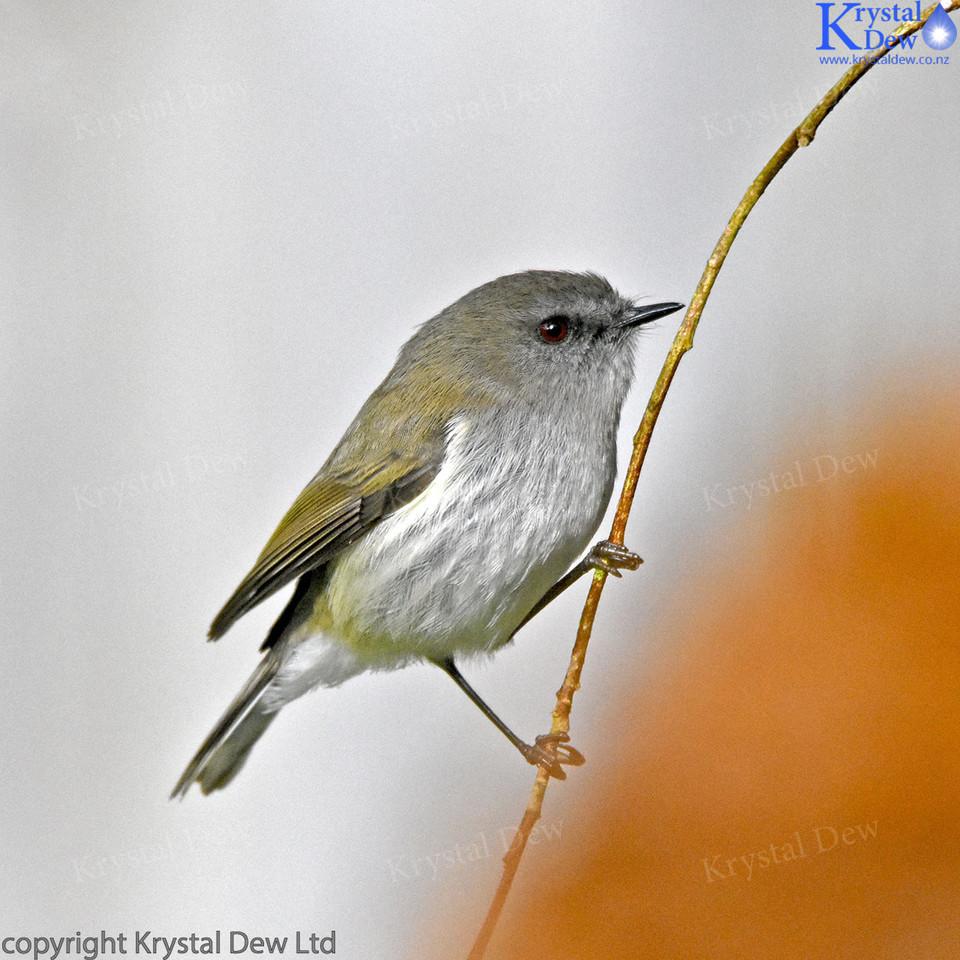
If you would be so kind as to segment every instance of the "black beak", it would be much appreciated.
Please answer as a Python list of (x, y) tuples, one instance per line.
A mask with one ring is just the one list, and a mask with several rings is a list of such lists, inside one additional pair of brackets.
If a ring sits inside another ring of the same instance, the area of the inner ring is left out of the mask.
[(670, 302), (646, 305), (636, 305), (624, 315), (623, 320), (617, 325), (623, 327), (631, 327), (648, 323), (671, 314), (684, 308), (684, 304)]

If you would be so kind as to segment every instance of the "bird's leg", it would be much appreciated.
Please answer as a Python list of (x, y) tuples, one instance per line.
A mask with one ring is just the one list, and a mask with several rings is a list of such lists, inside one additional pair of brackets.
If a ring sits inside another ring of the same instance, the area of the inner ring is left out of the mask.
[(621, 577), (620, 569), (636, 570), (643, 561), (639, 556), (620, 544), (607, 540), (603, 540), (595, 544), (584, 558), (557, 582), (538, 600), (516, 628), (514, 634), (550, 603), (586, 573), (595, 570), (602, 570), (613, 576)]
[(445, 671), (518, 750), (530, 764), (543, 767), (556, 779), (565, 779), (567, 775), (560, 764), (565, 764), (577, 766), (584, 763), (585, 759), (580, 752), (566, 743), (569, 739), (568, 734), (549, 734), (538, 736), (534, 745), (526, 744), (504, 723), (492, 709), (472, 687), (459, 671), (451, 656), (445, 659), (432, 661)]
[[(539, 735), (533, 745), (525, 743), (507, 726), (466, 680), (455, 665), (452, 657), (432, 661), (444, 670), (532, 765), (542, 766), (556, 779), (566, 779), (562, 764), (578, 766), (585, 762), (584, 755), (568, 744), (569, 736), (564, 733)], [(584, 558), (549, 589), (534, 605), (517, 627), (514, 633), (588, 571), (603, 570), (613, 576), (621, 577), (620, 569), (636, 570), (643, 561), (639, 556), (620, 544), (604, 539), (594, 545)]]

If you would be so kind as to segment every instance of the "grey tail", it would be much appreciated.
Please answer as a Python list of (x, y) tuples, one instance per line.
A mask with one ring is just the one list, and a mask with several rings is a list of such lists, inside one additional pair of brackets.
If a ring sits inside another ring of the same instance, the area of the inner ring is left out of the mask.
[(225, 787), (240, 770), (253, 746), (262, 735), (279, 710), (266, 710), (261, 703), (262, 696), (275, 676), (281, 660), (275, 649), (266, 655), (217, 723), (179, 779), (171, 794), (171, 799), (184, 796), (193, 782), (198, 782), (204, 794)]

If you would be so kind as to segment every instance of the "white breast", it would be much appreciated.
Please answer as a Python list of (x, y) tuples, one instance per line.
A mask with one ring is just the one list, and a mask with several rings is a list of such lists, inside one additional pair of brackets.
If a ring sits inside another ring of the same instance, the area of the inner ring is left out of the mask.
[[(615, 454), (598, 435), (594, 449), (573, 460), (562, 455), (562, 437), (550, 435), (543, 425), (507, 421), (478, 430), (463, 418), (451, 422), (445, 460), (436, 478), (419, 497), (384, 521), (336, 560), (327, 582), (325, 610), (316, 619), (316, 627), (347, 644), (371, 666), (398, 666), (410, 659), (489, 651), (503, 644), (532, 606), (584, 551), (607, 506), (615, 468)], [(511, 456), (507, 456), (503, 435), (510, 435)]]

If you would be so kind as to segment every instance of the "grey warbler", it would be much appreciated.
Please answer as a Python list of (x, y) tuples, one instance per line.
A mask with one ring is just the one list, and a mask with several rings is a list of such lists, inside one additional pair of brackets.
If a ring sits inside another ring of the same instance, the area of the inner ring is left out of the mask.
[(617, 293), (606, 280), (592, 273), (530, 271), (502, 277), (476, 288), (423, 324), (402, 348), (395, 365), (364, 405), (321, 469), (292, 504), (252, 568), (211, 624), (209, 638), (218, 639), (244, 614), (293, 580), (296, 589), (264, 641), (262, 660), (178, 780), (171, 796), (184, 795), (195, 780), (205, 794), (228, 784), (282, 706), (317, 686), (335, 686), (366, 670), (389, 670), (426, 660), (444, 669), (529, 761), (563, 779), (562, 764), (581, 764), (584, 758), (561, 736), (544, 735), (529, 745), (516, 736), (460, 674), (457, 659), (495, 652), (534, 614), (589, 569), (635, 568), (640, 559), (621, 546), (602, 541), (570, 569), (596, 532), (611, 497), (616, 471), (616, 438), (622, 404), (633, 378), (633, 336), (641, 325), (683, 308), (678, 302), (641, 305)]

